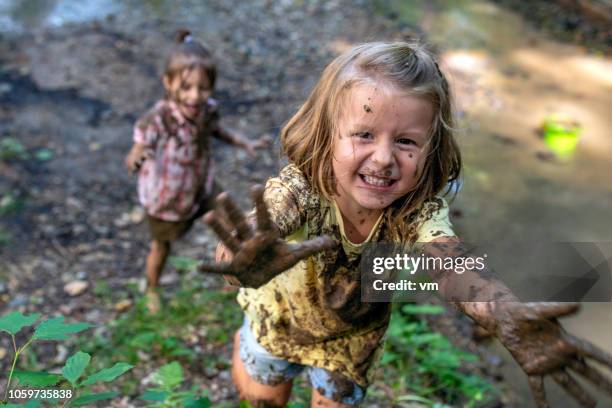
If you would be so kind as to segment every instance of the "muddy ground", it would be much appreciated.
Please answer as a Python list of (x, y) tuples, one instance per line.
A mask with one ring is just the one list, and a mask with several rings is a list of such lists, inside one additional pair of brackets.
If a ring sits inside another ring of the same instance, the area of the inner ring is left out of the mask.
[[(68, 319), (103, 324), (117, 317), (116, 304), (100, 304), (90, 289), (102, 279), (114, 290), (120, 290), (130, 283), (142, 284), (144, 260), (148, 244), (146, 226), (135, 194), (135, 179), (127, 174), (121, 163), (131, 144), (131, 128), (135, 119), (161, 96), (160, 67), (177, 28), (188, 27), (214, 50), (220, 73), (215, 95), (220, 102), (224, 122), (249, 137), (271, 136), (276, 140), (279, 129), (302, 102), (326, 63), (349, 44), (375, 39), (398, 40), (429, 35), (421, 27), (396, 20), (398, 16), (368, 2), (339, 1), (316, 3), (216, 1), (179, 10), (170, 6), (156, 10), (126, 8), (96, 20), (4, 33), (0, 38), (0, 138), (17, 138), (25, 147), (26, 153), (0, 160), (0, 191), (15, 198), (20, 208), (0, 218), (0, 228), (4, 238), (0, 248), (0, 311), (17, 310), (53, 315), (61, 311)], [(252, 183), (260, 183), (283, 166), (277, 142), (254, 160), (240, 150), (218, 143), (215, 150), (218, 178), (244, 209), (250, 205), (244, 193)], [(202, 259), (210, 258), (216, 240), (203, 225), (199, 225), (174, 248), (175, 254)], [(220, 400), (232, 393), (227, 373), (202, 381)], [(64, 285), (77, 280), (89, 282), (89, 290), (73, 298), (65, 293)], [(442, 322), (452, 332), (469, 330), (463, 320), (459, 323)], [(40, 360), (55, 358), (59, 350), (49, 345), (48, 355)], [(216, 278), (202, 277), (212, 287), (222, 286)], [(481, 350), (486, 366), (497, 359)], [(169, 271), (166, 281), (170, 289), (177, 273)], [(463, 345), (477, 352), (476, 345), (466, 339)], [(8, 357), (0, 359), (1, 368), (7, 368)], [(43, 149), (51, 150), (51, 156), (36, 154)], [(594, 39), (605, 45), (610, 38)], [(511, 389), (504, 400), (512, 401)], [(2, 349), (10, 349), (3, 338)], [(229, 346), (221, 352), (229, 357)]]

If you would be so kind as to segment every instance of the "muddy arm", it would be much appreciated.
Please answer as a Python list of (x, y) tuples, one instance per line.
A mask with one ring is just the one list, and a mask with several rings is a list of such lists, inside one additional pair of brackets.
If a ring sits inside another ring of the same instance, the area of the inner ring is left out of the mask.
[[(246, 217), (226, 193), (219, 194), (217, 201), (219, 208), (206, 214), (204, 220), (215, 232), (224, 245), (232, 254), (231, 260), (221, 264), (203, 263), (199, 268), (201, 272), (215, 273), (235, 277), (241, 286), (257, 288), (263, 285), (301, 260), (321, 251), (336, 247), (335, 241), (327, 236), (320, 237), (297, 244), (288, 244), (282, 239), (280, 230), (271, 220), (263, 195), (264, 190), (262, 186), (255, 186), (252, 190), (252, 195), (255, 206), (256, 226), (249, 225)], [(222, 225), (219, 221), (216, 211), (224, 211), (231, 226)]]
[(255, 155), (257, 149), (267, 146), (269, 143), (269, 139), (262, 138), (258, 140), (250, 140), (243, 136), (237, 132), (228, 129), (220, 125), (219, 125), (213, 134), (217, 138), (235, 146), (241, 147), (246, 150), (251, 155)]
[[(527, 375), (534, 399), (538, 408), (548, 407), (543, 380), (544, 376), (549, 375), (570, 395), (583, 407), (595, 407), (596, 400), (572, 377), (571, 372), (581, 375), (591, 383), (612, 396), (612, 381), (588, 364), (587, 357), (612, 369), (612, 357), (595, 346), (566, 332), (556, 319), (578, 312), (579, 305), (575, 303), (521, 303), (502, 282), (496, 279), (486, 269), (458, 274), (453, 271), (436, 271), (431, 273), (431, 277), (439, 284), (441, 295), (496, 336), (510, 352)], [(463, 256), (470, 253), (455, 237), (437, 239), (431, 247), (432, 256)], [(478, 301), (484, 299), (491, 300), (486, 302)]]

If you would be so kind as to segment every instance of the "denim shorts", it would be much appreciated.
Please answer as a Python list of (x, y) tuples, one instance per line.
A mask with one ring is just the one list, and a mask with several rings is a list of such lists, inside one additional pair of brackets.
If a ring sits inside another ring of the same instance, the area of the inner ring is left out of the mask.
[(323, 396), (328, 399), (348, 405), (357, 405), (361, 403), (366, 393), (366, 389), (349, 380), (322, 368), (292, 363), (272, 355), (258, 343), (250, 329), (248, 320), (246, 318), (239, 331), (240, 341), (240, 357), (249, 375), (257, 382), (266, 385), (277, 385), (288, 381), (295, 377), (305, 370), (309, 378), (311, 386)]

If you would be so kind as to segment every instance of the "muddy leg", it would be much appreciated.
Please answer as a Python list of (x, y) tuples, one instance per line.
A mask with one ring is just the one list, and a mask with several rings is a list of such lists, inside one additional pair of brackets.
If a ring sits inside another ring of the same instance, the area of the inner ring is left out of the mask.
[(278, 408), (285, 407), (290, 397), (292, 385), (292, 380), (276, 386), (271, 386), (260, 384), (250, 377), (240, 357), (240, 338), (237, 331), (234, 337), (234, 343), (232, 359), (232, 376), (234, 383), (238, 390), (240, 398), (248, 400), (253, 408)]

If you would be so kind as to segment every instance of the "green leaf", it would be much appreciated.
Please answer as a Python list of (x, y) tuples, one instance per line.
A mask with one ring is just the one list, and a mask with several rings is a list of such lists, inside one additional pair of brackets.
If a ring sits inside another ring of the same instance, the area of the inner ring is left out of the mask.
[(170, 266), (178, 270), (188, 272), (196, 268), (199, 263), (199, 261), (195, 259), (189, 257), (179, 256), (172, 256), (167, 260)]
[(164, 388), (169, 390), (182, 383), (183, 379), (183, 372), (182, 368), (178, 362), (174, 361), (163, 366), (158, 369), (154, 376), (155, 380)]
[(83, 386), (93, 384), (93, 383), (102, 381), (105, 382), (109, 382), (113, 380), (126, 372), (134, 366), (126, 363), (120, 362), (121, 363), (116, 363), (113, 367), (105, 369), (93, 374), (84, 380), (81, 384)]
[(184, 400), (183, 404), (184, 408), (208, 408), (212, 407), (212, 403), (211, 402), (208, 398), (204, 397), (196, 398), (198, 397), (189, 397)]
[(71, 383), (73, 387), (76, 387), (76, 383), (88, 365), (90, 361), (91, 357), (90, 355), (81, 351), (79, 351), (69, 358), (62, 369), (62, 373), (64, 377)]
[(69, 405), (71, 407), (85, 406), (92, 403), (103, 400), (114, 398), (120, 394), (117, 392), (102, 392), (104, 393), (99, 393), (84, 395), (77, 398), (71, 401)]
[(37, 399), (35, 400), (31, 400), (24, 404), (24, 405), (9, 403), (5, 405), (0, 404), (1, 408), (37, 408), (41, 407), (41, 400)]
[(61, 379), (61, 375), (43, 372), (36, 372), (20, 371), (16, 370), (13, 374), (19, 381), (19, 384), (23, 386), (44, 387), (56, 385)]
[(427, 304), (419, 305), (407, 304), (402, 307), (402, 312), (409, 314), (440, 314), (444, 312), (444, 307), (437, 305)]
[(41, 323), (36, 329), (33, 338), (35, 340), (67, 340), (69, 334), (74, 334), (89, 328), (93, 326), (87, 323), (64, 323), (64, 319), (63, 315), (58, 317), (49, 319)]
[(141, 395), (138, 399), (146, 401), (151, 401), (160, 402), (164, 401), (169, 394), (168, 392), (149, 389), (145, 391), (145, 393)]
[(25, 327), (30, 326), (37, 321), (41, 314), (36, 313), (28, 315), (24, 315), (17, 311), (11, 313), (0, 318), (0, 331), (5, 331), (13, 335), (17, 333)]
[(38, 150), (37, 150), (35, 154), (35, 158), (40, 161), (47, 161), (52, 159), (55, 153), (51, 150), (46, 148), (42, 148)]

